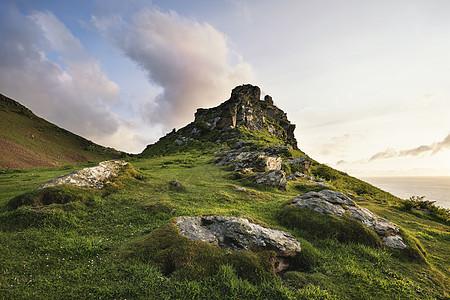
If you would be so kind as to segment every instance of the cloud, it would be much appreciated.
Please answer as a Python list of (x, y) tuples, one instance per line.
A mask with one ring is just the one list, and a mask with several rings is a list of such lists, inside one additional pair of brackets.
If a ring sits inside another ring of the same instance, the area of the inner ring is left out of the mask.
[[(142, 107), (142, 113), (151, 124), (162, 124), (166, 129), (183, 126), (193, 119), (193, 114), (198, 107), (206, 107), (218, 104), (227, 99), (233, 87), (250, 81), (253, 77), (252, 68), (239, 57), (231, 52), (227, 45), (227, 37), (207, 23), (199, 23), (192, 19), (183, 18), (173, 11), (165, 13), (158, 10), (145, 8), (134, 15), (128, 21), (116, 16), (105, 17), (93, 16), (91, 22), (99, 32), (109, 40), (127, 56), (145, 71), (151, 84), (158, 86), (160, 90), (156, 97), (147, 101)], [(236, 61), (234, 66), (230, 61)]]
[[(28, 16), (24, 16), (14, 9), (0, 20), (0, 48), (2, 49), (0, 57), (0, 90), (4, 93), (29, 107), (36, 113), (69, 130), (93, 139), (98, 136), (112, 134), (118, 129), (117, 117), (110, 111), (108, 104), (119, 101), (120, 91), (118, 85), (111, 81), (100, 71), (100, 63), (85, 52), (81, 44), (59, 20), (51, 12), (34, 12)], [(50, 53), (56, 53), (60, 63), (51, 60), (46, 56)]]
[(233, 0), (232, 3), (234, 5), (237, 15), (244, 18), (246, 22), (250, 24), (253, 23), (249, 8), (248, 3), (247, 1), (237, 0)]
[(442, 141), (433, 143), (429, 145), (423, 145), (415, 148), (397, 151), (393, 149), (388, 149), (382, 152), (379, 152), (373, 155), (368, 162), (380, 159), (395, 158), (399, 157), (412, 156), (417, 156), (431, 151), (431, 155), (435, 154), (441, 151), (446, 149), (450, 149), (450, 133)]
[(360, 142), (361, 140), (365, 138), (365, 135), (360, 133), (346, 133), (346, 134), (338, 136), (331, 137), (330, 139), (323, 143), (319, 144), (316, 146), (318, 150), (321, 155), (328, 155), (332, 153), (335, 156), (340, 156), (344, 157), (348, 153), (348, 149), (350, 149), (354, 143)]

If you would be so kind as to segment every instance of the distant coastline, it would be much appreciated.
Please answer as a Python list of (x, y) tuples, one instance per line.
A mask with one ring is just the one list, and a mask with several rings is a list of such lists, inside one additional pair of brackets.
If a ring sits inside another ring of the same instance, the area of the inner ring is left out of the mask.
[(425, 196), (426, 200), (436, 201), (435, 204), (445, 208), (450, 209), (450, 176), (423, 176), (421, 177), (412, 176), (408, 177), (362, 177), (361, 179), (398, 197), (404, 199), (408, 199), (412, 196)]

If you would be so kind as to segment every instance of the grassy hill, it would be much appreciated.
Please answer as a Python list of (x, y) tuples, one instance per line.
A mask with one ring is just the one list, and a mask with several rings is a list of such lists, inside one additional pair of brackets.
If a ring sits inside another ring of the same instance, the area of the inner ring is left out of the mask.
[(99, 161), (122, 156), (120, 152), (110, 148), (103, 147), (59, 127), (37, 116), (24, 106), (13, 100), (5, 96), (0, 94), (0, 169), (7, 168), (27, 168), (47, 166), (59, 166), (76, 162)]
[[(293, 128), (282, 111), (276, 109), (270, 99), (261, 103), (257, 94), (250, 104), (248, 94), (237, 88), (234, 100), (210, 110), (200, 110), (193, 123), (162, 138), (138, 156), (125, 158), (132, 166), (127, 174), (110, 183), (102, 190), (65, 186), (35, 190), (38, 186), (54, 178), (94, 163), (19, 170), (6, 170), (0, 173), (0, 299), (448, 299), (450, 294), (450, 222), (448, 210), (438, 208), (427, 202), (402, 200), (365, 182), (310, 159), (309, 176), (321, 179), (321, 184), (300, 176), (288, 182), (285, 190), (254, 183), (252, 171), (233, 171), (231, 166), (216, 166), (217, 161), (232, 151), (258, 151), (271, 146), (284, 159), (308, 156), (297, 147), (295, 138), (291, 135)], [(289, 231), (301, 244), (302, 251), (291, 269), (278, 276), (270, 270), (274, 252), (257, 250), (237, 252), (223, 249), (206, 242), (193, 241), (181, 235), (174, 224), (175, 218), (182, 216), (210, 216), (242, 217), (262, 226)], [(328, 189), (351, 195), (357, 204), (394, 223), (400, 228), (400, 233), (408, 247), (402, 250), (385, 247), (375, 232), (351, 219), (319, 214), (305, 208), (294, 208), (291, 204), (293, 198), (301, 194)], [(282, 170), (288, 174), (296, 173), (295, 166), (283, 163)], [(16, 115), (28, 115), (26, 110)], [(250, 86), (252, 94), (258, 90)]]
[[(24, 206), (14, 209), (6, 205), (10, 199), (33, 189), (50, 179), (76, 169), (45, 168), (0, 174), (0, 293), (0, 298), (5, 299), (268, 299), (446, 299), (449, 294), (449, 257), (450, 227), (442, 222), (405, 211), (397, 198), (374, 187), (356, 200), (358, 204), (399, 225), (406, 234), (423, 248), (426, 254), (425, 259), (418, 259), (393, 249), (365, 244), (356, 240), (345, 242), (332, 236), (316, 235), (320, 228), (312, 226), (307, 230), (287, 221), (286, 205), (292, 198), (305, 191), (317, 188), (306, 180), (291, 181), (285, 191), (254, 184), (245, 177), (237, 178), (228, 168), (215, 166), (216, 156), (211, 152), (190, 152), (154, 158), (133, 158), (129, 160), (139, 172), (139, 176), (125, 178), (112, 189), (102, 192), (79, 188), (67, 190), (77, 196), (65, 204), (53, 204), (35, 207)], [(304, 268), (287, 272), (280, 277), (268, 275), (249, 260), (236, 259), (210, 266), (215, 256), (197, 261), (195, 252), (176, 252), (185, 247), (167, 231), (167, 224), (174, 217), (199, 215), (240, 216), (266, 226), (292, 232), (302, 243), (302, 250), (311, 255), (311, 263)], [(165, 268), (161, 258), (171, 254), (179, 266), (177, 270)], [(163, 252), (149, 254), (146, 249), (157, 243), (164, 243)], [(369, 185), (356, 179), (349, 179), (362, 190)], [(340, 181), (331, 178), (327, 183), (337, 190)], [(180, 188), (170, 183), (174, 180), (180, 183)], [(239, 190), (235, 187), (245, 187), (247, 191)], [(355, 189), (344, 189), (355, 193)]]

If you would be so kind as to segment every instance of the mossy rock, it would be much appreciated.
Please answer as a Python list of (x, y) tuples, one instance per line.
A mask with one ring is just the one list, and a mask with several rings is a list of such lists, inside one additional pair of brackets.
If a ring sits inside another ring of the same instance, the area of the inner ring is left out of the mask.
[(381, 247), (381, 240), (376, 233), (359, 222), (346, 216), (340, 219), (332, 215), (323, 215), (307, 208), (295, 208), (291, 205), (285, 205), (278, 214), (278, 218), (281, 223), (290, 228), (300, 230), (305, 237), (309, 239), (324, 239), (328, 238), (335, 239), (340, 242), (348, 243), (351, 242), (364, 244), (370, 246), (377, 247)]
[[(178, 278), (197, 279), (209, 277), (215, 275), (220, 265), (231, 265), (240, 278), (246, 279), (252, 282), (260, 282), (276, 278), (273, 264), (276, 257), (276, 252), (274, 251), (255, 249), (257, 251), (238, 251), (226, 250), (210, 243), (196, 240), (192, 240), (185, 236), (180, 234), (179, 230), (176, 224), (176, 218), (173, 218), (163, 226), (146, 235), (136, 239), (123, 247), (119, 252), (119, 256), (125, 260), (137, 260), (153, 264), (159, 267), (164, 274)], [(314, 251), (309, 251), (307, 248), (305, 254), (301, 254), (294, 258), (296, 267), (300, 269), (302, 264), (310, 257), (314, 256)], [(313, 263), (309, 262), (302, 267), (307, 269)]]

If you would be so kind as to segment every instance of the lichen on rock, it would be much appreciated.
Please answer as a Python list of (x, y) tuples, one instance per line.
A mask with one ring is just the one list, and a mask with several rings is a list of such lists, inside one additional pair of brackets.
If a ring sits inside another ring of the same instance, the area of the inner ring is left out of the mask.
[(49, 187), (64, 185), (69, 185), (81, 187), (87, 187), (97, 189), (103, 188), (105, 184), (109, 182), (111, 178), (119, 176), (120, 171), (130, 163), (118, 160), (110, 160), (101, 162), (93, 167), (81, 169), (65, 175), (60, 176), (45, 183), (39, 186), (38, 189), (41, 189)]
[(275, 273), (281, 272), (289, 267), (289, 258), (298, 254), (301, 250), (301, 246), (294, 236), (289, 233), (284, 231), (266, 228), (248, 221), (247, 219), (234, 217), (209, 216), (205, 217), (178, 217), (176, 223), (181, 234), (193, 240), (197, 240), (207, 242), (225, 249), (236, 251), (248, 250), (252, 251), (255, 247), (259, 249), (275, 251), (277, 256), (274, 266)]
[(398, 235), (399, 229), (396, 225), (389, 221), (379, 217), (366, 208), (359, 206), (347, 196), (339, 192), (328, 190), (323, 190), (319, 192), (308, 192), (297, 197), (292, 200), (294, 207), (308, 208), (322, 214), (330, 214), (342, 218), (345, 214), (376, 232), (382, 239), (386, 246), (394, 248), (403, 249), (407, 247), (400, 236)]

